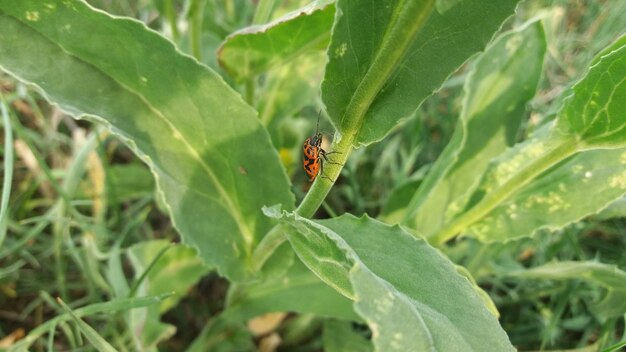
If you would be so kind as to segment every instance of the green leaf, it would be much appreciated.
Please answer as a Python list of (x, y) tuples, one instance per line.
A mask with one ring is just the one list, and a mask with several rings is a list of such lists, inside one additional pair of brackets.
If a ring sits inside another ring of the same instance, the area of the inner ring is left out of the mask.
[(232, 75), (240, 79), (251, 77), (296, 58), (302, 53), (313, 50), (321, 50), (327, 47), (330, 36), (330, 29), (334, 17), (335, 9), (329, 0), (312, 1), (312, 3), (300, 9), (287, 14), (267, 24), (248, 27), (234, 33), (227, 38), (218, 51), (218, 58), (221, 65)]
[[(612, 51), (602, 57), (595, 65), (591, 67), (585, 78), (574, 86), (572, 95), (564, 101), (564, 105), (559, 114), (557, 125), (558, 131), (566, 135), (570, 135), (578, 139), (581, 149), (604, 148), (617, 148), (626, 146), (626, 45), (623, 38), (610, 47)], [(619, 48), (614, 47), (621, 44)]]
[(384, 222), (396, 224), (401, 222), (406, 215), (407, 207), (411, 200), (418, 190), (424, 179), (424, 175), (419, 175), (419, 178), (412, 178), (407, 180), (394, 188), (391, 194), (383, 206), (382, 213), (379, 218)]
[(107, 168), (107, 193), (111, 200), (117, 203), (139, 198), (154, 193), (154, 180), (148, 168), (138, 163), (132, 163), (130, 164), (112, 165)]
[(495, 302), (491, 298), (487, 292), (479, 286), (472, 275), (468, 269), (464, 267), (459, 265), (455, 265), (457, 272), (462, 276), (469, 280), (472, 285), (474, 289), (479, 295), (483, 301), (488, 310), (497, 318), (499, 318), (500, 314), (497, 308)]
[(436, 8), (438, 12), (442, 14), (444, 13), (455, 6), (460, 2), (464, 0), (437, 0), (436, 3)]
[(600, 212), (594, 219), (604, 220), (613, 218), (624, 217), (626, 216), (626, 196), (623, 196), (612, 203)]
[(294, 258), (293, 250), (287, 243), (279, 247), (263, 268), (263, 279), (249, 283), (239, 284), (235, 289), (231, 288), (226, 310), (221, 315), (230, 320), (244, 320), (270, 312), (287, 312), (312, 313), (319, 316), (332, 317), (348, 320), (359, 320), (353, 309), (350, 301), (327, 285), (311, 272), (298, 258)]
[[(626, 45), (602, 57), (572, 89), (572, 95), (565, 99), (555, 124), (546, 126), (536, 131), (532, 137), (501, 154), (489, 165), (473, 195), (467, 210), (445, 224), (433, 238), (438, 242), (442, 242), (461, 232), (467, 233), (485, 240), (504, 240), (532, 235), (537, 228), (558, 228), (599, 211), (626, 192), (626, 172), (622, 170), (626, 160), (622, 150), (626, 144)], [(593, 192), (594, 197), (589, 197), (589, 192)]]
[(602, 352), (615, 352), (619, 351), (623, 348), (626, 347), (626, 342), (622, 342), (615, 344), (607, 348), (602, 350)]
[(260, 210), (263, 205), (282, 203), (285, 208), (292, 208), (294, 200), (289, 191), (288, 181), (266, 132), (256, 118), (255, 113), (217, 74), (177, 51), (172, 44), (137, 21), (113, 17), (90, 8), (84, 2), (53, 0), (43, 2), (35, 0), (9, 0), (0, 3), (0, 67), (20, 79), (38, 85), (49, 99), (71, 113), (107, 124), (119, 136), (125, 140), (150, 167), (176, 227), (187, 244), (197, 247), (203, 260), (231, 279), (240, 280), (246, 277), (248, 260), (255, 245), (271, 226)]
[[(618, 50), (623, 47), (626, 46), (626, 35), (623, 35), (617, 39), (612, 43), (597, 54), (594, 58), (591, 63), (591, 67), (592, 66), (596, 64), (601, 60), (603, 56), (605, 56), (609, 54), (613, 51)], [(622, 6), (626, 6), (625, 4), (622, 4)]]
[(458, 274), (453, 264), (425, 242), (410, 235), (398, 227), (392, 227), (365, 217), (359, 219), (346, 215), (337, 218), (315, 222), (292, 214), (282, 215), (282, 221), (293, 228), (286, 235), (301, 260), (320, 278), (346, 296), (354, 300), (355, 309), (365, 320), (373, 331), (373, 343), (378, 351), (432, 350), (451, 351), (500, 351), (513, 350), (506, 335), (467, 279)]
[(351, 323), (332, 319), (329, 319), (324, 322), (323, 329), (323, 343), (325, 352), (368, 352), (373, 351), (372, 343), (364, 336), (353, 329)]
[[(612, 202), (626, 193), (626, 172), (624, 168), (626, 161), (626, 148), (611, 150), (594, 150), (582, 152), (555, 167), (494, 208), (480, 220), (467, 229), (466, 234), (476, 237), (484, 241), (503, 241), (532, 235), (541, 228), (558, 229), (605, 208)], [(589, 196), (592, 191), (593, 197)]]
[(329, 59), (322, 88), (322, 96), (328, 112), (337, 130), (343, 135), (349, 135), (355, 146), (368, 144), (381, 139), (402, 119), (411, 116), (422, 101), (436, 90), (450, 74), (472, 55), (483, 49), (504, 20), (513, 13), (518, 0), (507, 0), (489, 4), (479, 0), (464, 0), (441, 14), (433, 11), (434, 1), (417, 1), (339, 0), (337, 14), (328, 53)]
[(434, 165), (419, 190), (413, 197), (406, 211), (405, 222), (427, 237), (432, 236), (446, 221), (465, 207), (472, 189), (477, 184), (492, 158), (498, 155), (514, 144), (527, 103), (535, 94), (536, 89), (542, 69), (546, 45), (541, 22), (535, 21), (515, 30), (503, 34), (479, 56), (469, 74), (464, 86), (464, 95), (460, 118), (452, 139)]
[(594, 285), (601, 286), (607, 290), (606, 295), (599, 301), (594, 304), (592, 308), (598, 315), (602, 319), (608, 319), (614, 317), (622, 317), (626, 312), (626, 272), (620, 270), (617, 266), (588, 261), (586, 262), (571, 262), (565, 261), (561, 262), (550, 263), (527, 270), (510, 273), (506, 275), (522, 278), (548, 280), (582, 280)]

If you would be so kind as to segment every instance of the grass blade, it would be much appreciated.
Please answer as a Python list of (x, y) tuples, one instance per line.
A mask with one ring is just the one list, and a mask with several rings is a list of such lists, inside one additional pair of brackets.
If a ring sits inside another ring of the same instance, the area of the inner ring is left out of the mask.
[[(171, 293), (161, 295), (136, 298), (115, 300), (107, 302), (97, 303), (74, 310), (73, 313), (76, 317), (81, 317), (99, 313), (111, 313), (119, 311), (126, 311), (131, 309), (149, 306), (158, 303), (172, 295)], [(12, 351), (28, 351), (30, 346), (40, 337), (44, 334), (50, 331), (51, 328), (62, 322), (68, 321), (73, 319), (70, 314), (65, 313), (47, 321), (31, 331), (26, 337), (13, 346)]]
[(13, 151), (12, 147), (13, 143), (13, 138), (11, 126), (6, 105), (2, 98), (0, 101), (0, 109), (3, 121), (5, 138), (3, 160), (4, 158), (4, 170), (2, 190), (2, 196), (0, 202), (0, 248), (6, 235), (8, 216), (8, 204), (10, 196), (11, 185), (13, 176)]
[(86, 323), (81, 319), (59, 298), (57, 298), (57, 301), (72, 318), (76, 323), (81, 332), (84, 334), (94, 347), (100, 351), (109, 352), (116, 352), (116, 349), (111, 345), (102, 337), (92, 327)]

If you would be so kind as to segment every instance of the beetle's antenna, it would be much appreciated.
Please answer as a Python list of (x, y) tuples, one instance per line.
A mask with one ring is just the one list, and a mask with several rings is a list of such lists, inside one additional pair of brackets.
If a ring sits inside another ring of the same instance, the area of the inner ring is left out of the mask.
[(316, 133), (316, 135), (319, 131), (319, 121), (321, 113), (321, 109), (318, 114), (317, 120)]

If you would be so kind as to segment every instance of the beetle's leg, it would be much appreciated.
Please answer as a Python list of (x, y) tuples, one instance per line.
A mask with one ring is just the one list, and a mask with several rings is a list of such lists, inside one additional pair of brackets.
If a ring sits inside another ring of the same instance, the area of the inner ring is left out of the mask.
[(323, 158), (324, 160), (330, 164), (342, 165), (343, 167), (343, 164), (333, 161), (328, 158), (328, 155), (333, 154), (342, 154), (339, 152), (334, 152), (336, 151), (331, 152), (327, 152), (322, 149), (320, 149), (320, 154)]

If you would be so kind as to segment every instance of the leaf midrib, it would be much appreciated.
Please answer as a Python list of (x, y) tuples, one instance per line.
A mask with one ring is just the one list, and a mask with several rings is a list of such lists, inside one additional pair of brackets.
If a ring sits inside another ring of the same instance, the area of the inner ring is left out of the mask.
[[(68, 56), (93, 68), (107, 77), (120, 86), (123, 90), (136, 97), (158, 118), (174, 133), (184, 137), (179, 139), (195, 161), (200, 165), (214, 185), (218, 192), (221, 200), (225, 203), (227, 211), (231, 214), (237, 224), (246, 245), (247, 255), (251, 252), (254, 241), (254, 236), (247, 224), (237, 210), (228, 193), (210, 167), (200, 156), (197, 150), (186, 140), (186, 136), (158, 109), (143, 95), (120, 81), (114, 76), (110, 74), (95, 64), (80, 57), (72, 53), (63, 45), (36, 28), (30, 26), (18, 17), (2, 12), (7, 16), (13, 18), (40, 35), (58, 48)], [(151, 171), (160, 170), (164, 172), (162, 168), (156, 166), (150, 158), (142, 158), (144, 162), (152, 166)], [(128, 20), (111, 16), (106, 13), (101, 13), (114, 21), (127, 22)], [(186, 185), (185, 188), (191, 189), (201, 194), (205, 194), (197, 190)], [(166, 202), (170, 214), (173, 214), (169, 204)], [(176, 224), (176, 218), (171, 220)], [(183, 55), (180, 56), (184, 59), (188, 59)], [(194, 100), (192, 105), (197, 106)], [(161, 41), (166, 39), (160, 37)], [(177, 180), (173, 176), (172, 179)]]

